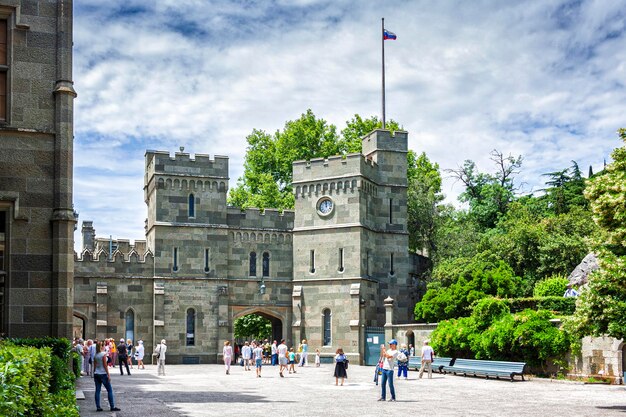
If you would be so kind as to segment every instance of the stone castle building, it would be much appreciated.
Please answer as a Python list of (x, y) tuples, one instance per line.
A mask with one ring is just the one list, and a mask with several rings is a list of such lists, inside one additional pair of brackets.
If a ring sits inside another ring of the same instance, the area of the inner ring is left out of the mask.
[(69, 337), (72, 331), (73, 287), (74, 260), (73, 237), (75, 222), (72, 193), (73, 171), (73, 101), (76, 96), (72, 80), (72, 1), (0, 0), (0, 337), (55, 336)]
[(392, 309), (397, 322), (410, 323), (414, 305), (413, 276), (417, 264), (408, 251), (407, 210), (407, 133), (377, 130), (364, 137), (362, 153), (293, 163), (295, 210), (280, 212), (276, 210), (241, 209), (227, 206), (228, 157), (197, 155), (151, 151), (146, 152), (144, 196), (148, 211), (145, 242), (96, 238), (92, 221), (82, 222), (83, 250), (75, 260), (75, 319), (80, 335), (102, 338), (109, 336), (143, 339), (149, 346), (162, 338), (168, 339), (168, 361), (184, 363), (210, 363), (219, 361), (224, 340), (233, 340), (234, 319), (253, 313), (263, 315), (272, 322), (274, 339), (285, 338), (291, 346), (304, 338), (324, 355), (331, 356), (340, 345), (357, 362), (367, 359), (369, 344), (377, 348), (387, 322), (386, 310)]

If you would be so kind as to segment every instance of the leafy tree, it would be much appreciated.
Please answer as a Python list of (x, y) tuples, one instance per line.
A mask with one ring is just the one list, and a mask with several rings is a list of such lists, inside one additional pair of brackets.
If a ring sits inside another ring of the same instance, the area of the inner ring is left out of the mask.
[(620, 339), (626, 337), (626, 260), (626, 129), (619, 129), (619, 135), (625, 146), (615, 149), (612, 154), (613, 162), (608, 165), (605, 170), (589, 181), (585, 194), (589, 200), (594, 220), (602, 230), (596, 242), (595, 252), (597, 253), (600, 269), (589, 277), (588, 287), (582, 291), (572, 325), (573, 330), (580, 336), (587, 334), (598, 335), (605, 334)]
[(487, 261), (474, 258), (471, 262), (471, 266), (463, 270), (459, 276), (450, 279), (453, 283), (446, 287), (441, 286), (436, 283), (429, 285), (428, 289), (422, 300), (416, 304), (414, 312), (417, 321), (436, 322), (445, 319), (467, 316), (473, 303), (488, 296), (511, 297), (518, 295), (520, 283), (520, 278), (515, 276), (511, 268), (504, 261)]
[(432, 163), (424, 153), (417, 156), (413, 151), (409, 151), (407, 156), (408, 168), (408, 190), (407, 203), (409, 238), (409, 248), (414, 251), (420, 251), (425, 250), (427, 254), (433, 253), (435, 248), (435, 230), (437, 223), (437, 217), (440, 210), (439, 206), (444, 197), (440, 190), (442, 181), (438, 164)]
[(462, 166), (448, 171), (452, 176), (464, 184), (465, 190), (460, 196), (460, 200), (469, 203), (470, 213), (484, 230), (493, 227), (500, 216), (504, 214), (515, 195), (514, 176), (519, 173), (522, 162), (522, 157), (505, 156), (497, 150), (492, 150), (491, 159), (497, 167), (495, 174), (488, 174), (477, 172), (475, 163), (467, 159)]
[(475, 219), (466, 212), (462, 210), (458, 210), (450, 205), (440, 206), (437, 208), (437, 215), (434, 220), (435, 224), (433, 236), (433, 251), (430, 255), (436, 264), (441, 264), (456, 258), (470, 259), (481, 252), (480, 244), (482, 236), (480, 228)]
[(573, 207), (588, 207), (588, 203), (584, 196), (585, 182), (578, 165), (575, 161), (572, 161), (572, 166), (563, 170), (549, 173), (543, 175), (551, 178), (545, 184), (551, 187), (544, 190), (546, 193), (545, 198), (551, 211), (556, 214), (566, 213)]
[(234, 325), (234, 334), (235, 338), (251, 338), (260, 340), (271, 337), (272, 331), (272, 326), (270, 320), (262, 316), (255, 314), (248, 314), (250, 315), (243, 316), (235, 320)]

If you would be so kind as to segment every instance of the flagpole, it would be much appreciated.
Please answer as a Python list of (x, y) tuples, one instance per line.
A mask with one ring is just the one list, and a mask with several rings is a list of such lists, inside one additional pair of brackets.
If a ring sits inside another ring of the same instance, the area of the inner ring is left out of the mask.
[(382, 44), (382, 128), (384, 129), (386, 128), (385, 105), (385, 67), (384, 38), (384, 18), (382, 18), (381, 42)]

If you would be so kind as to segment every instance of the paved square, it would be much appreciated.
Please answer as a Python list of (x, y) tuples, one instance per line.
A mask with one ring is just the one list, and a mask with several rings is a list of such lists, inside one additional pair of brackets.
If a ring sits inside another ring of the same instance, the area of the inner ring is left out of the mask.
[[(590, 385), (554, 382), (536, 379), (511, 383), (507, 381), (434, 374), (431, 380), (417, 378), (417, 372), (410, 371), (408, 380), (394, 378), (398, 402), (376, 402), (380, 395), (380, 388), (373, 383), (373, 367), (350, 366), (345, 386), (334, 386), (333, 365), (325, 364), (319, 368), (311, 367), (297, 368), (297, 373), (280, 378), (277, 367), (263, 366), (262, 378), (256, 378), (254, 371), (244, 371), (242, 367), (233, 366), (230, 375), (226, 375), (222, 365), (166, 365), (166, 377), (156, 377), (156, 366), (147, 366), (145, 370), (131, 370), (132, 376), (120, 376), (118, 367), (111, 370), (112, 383), (120, 412), (95, 413), (93, 380), (88, 377), (79, 378), (78, 387), (84, 391), (86, 399), (78, 401), (82, 417), (107, 415), (144, 417), (265, 416), (378, 416), (390, 413), (394, 415), (465, 416), (624, 416), (626, 412), (626, 394), (624, 386)], [(102, 391), (102, 406), (107, 410), (106, 390)]]

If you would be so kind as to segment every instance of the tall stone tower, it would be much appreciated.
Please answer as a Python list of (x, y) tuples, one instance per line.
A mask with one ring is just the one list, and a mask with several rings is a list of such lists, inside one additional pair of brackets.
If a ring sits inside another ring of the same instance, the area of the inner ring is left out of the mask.
[(72, 0), (52, 1), (0, 0), (0, 334), (16, 337), (48, 335), (70, 337), (72, 332), (73, 286), (74, 263), (73, 252), (73, 234), (75, 222), (72, 193), (73, 169), (73, 101), (76, 96), (72, 80)]
[(330, 353), (340, 346), (357, 360), (361, 359), (365, 327), (385, 325), (384, 299), (389, 296), (395, 299), (396, 317), (408, 321), (411, 306), (409, 299), (409, 265), (407, 221), (407, 133), (376, 130), (363, 138), (363, 153), (293, 163), (293, 172), (296, 214), (293, 232), (294, 282), (293, 299), (294, 323), (294, 338), (309, 338), (322, 341), (324, 353)]

